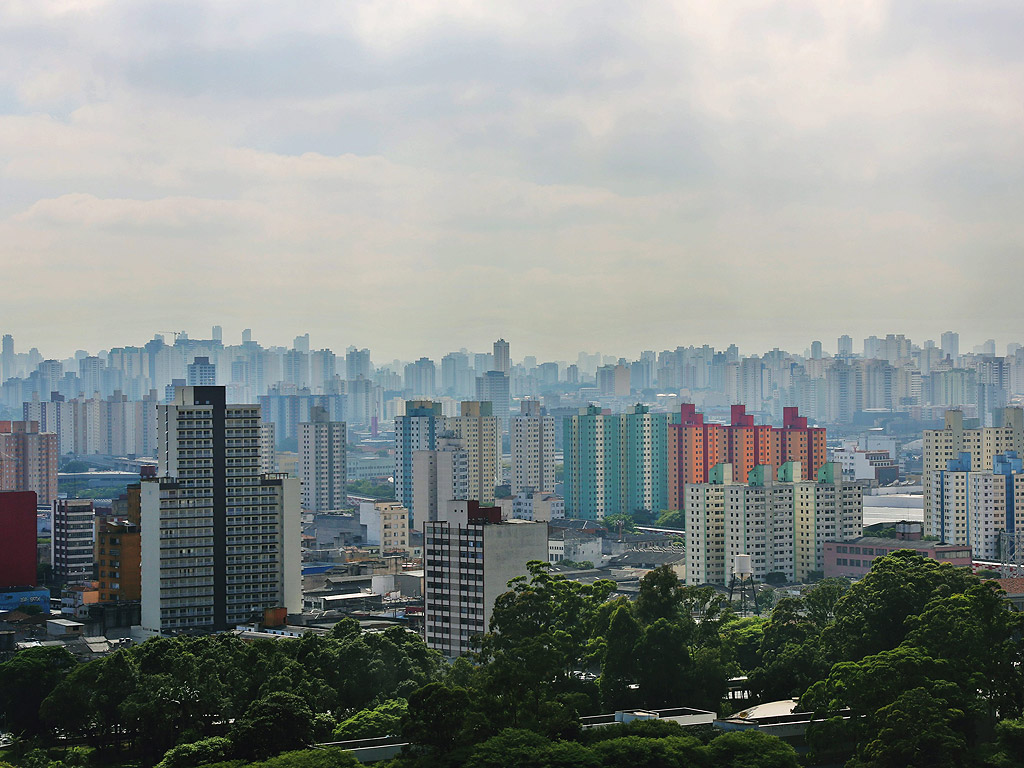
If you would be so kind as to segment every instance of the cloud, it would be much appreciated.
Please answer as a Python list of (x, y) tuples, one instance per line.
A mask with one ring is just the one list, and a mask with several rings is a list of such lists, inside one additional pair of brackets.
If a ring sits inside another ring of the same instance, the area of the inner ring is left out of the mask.
[(159, 323), (200, 328), (227, 318), (282, 343), (308, 329), (326, 346), (371, 345), (384, 357), (434, 355), (504, 335), (522, 352), (572, 359), (580, 346), (620, 354), (692, 343), (802, 349), (811, 338), (901, 331), (923, 341), (954, 323), (984, 339), (1021, 320), (1014, 289), (1024, 275), (1018, 205), (1024, 185), (1024, 57), (1013, 36), (1022, 12), (1012, 3), (825, 2), (623, 3), (314, 2), (287, 8), (270, 0), (168, 3), (78, 1), (0, 5), (0, 266), (19, 289), (8, 305), (13, 332), (52, 354), (123, 343), (126, 326), (139, 342)]

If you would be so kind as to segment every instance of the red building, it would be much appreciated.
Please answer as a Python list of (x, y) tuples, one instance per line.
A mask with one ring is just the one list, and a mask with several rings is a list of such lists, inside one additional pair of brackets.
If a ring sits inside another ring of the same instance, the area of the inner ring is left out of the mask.
[(36, 494), (31, 491), (0, 491), (0, 581), (0, 590), (15, 587), (36, 586), (37, 539)]
[(668, 425), (668, 504), (671, 509), (681, 509), (685, 484), (707, 482), (710, 469), (719, 463), (732, 463), (733, 477), (745, 482), (750, 470), (759, 465), (769, 465), (775, 470), (788, 461), (800, 462), (803, 478), (814, 479), (819, 468), (826, 462), (826, 436), (824, 427), (807, 427), (807, 417), (801, 417), (795, 407), (784, 408), (782, 428), (754, 424), (753, 415), (747, 414), (744, 405), (733, 405), (731, 409), (731, 423), (727, 425), (705, 423), (703, 415), (696, 412), (694, 404), (683, 403), (680, 407), (681, 412), (680, 423)]

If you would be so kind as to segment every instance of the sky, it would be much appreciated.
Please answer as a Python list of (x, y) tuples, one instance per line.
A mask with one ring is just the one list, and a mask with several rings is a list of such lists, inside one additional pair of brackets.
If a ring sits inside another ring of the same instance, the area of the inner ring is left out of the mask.
[(1017, 0), (631, 2), (544, 2), (190, 0), (3, 0), (0, 8), (0, 330), (50, 356), (144, 342), (156, 331), (185, 330), (197, 338), (219, 323), (230, 343), (247, 327), (265, 344), (284, 344), (308, 330), (314, 347), (370, 346), (377, 361), (488, 347), (499, 335), (511, 341), (513, 358), (573, 359), (580, 349), (625, 356), (687, 344), (739, 345), (744, 354), (779, 347), (800, 353), (816, 338), (834, 352), (836, 337), (904, 332), (919, 343), (951, 328), (961, 332), (963, 350), (984, 340), (1024, 341), (1024, 215), (1024, 5)]

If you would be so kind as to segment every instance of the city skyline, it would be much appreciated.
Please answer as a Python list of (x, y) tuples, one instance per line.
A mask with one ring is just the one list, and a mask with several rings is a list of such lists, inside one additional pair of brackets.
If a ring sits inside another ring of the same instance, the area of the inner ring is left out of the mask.
[(68, 327), (80, 329), (78, 345), (95, 349), (124, 328), (237, 327), (258, 308), (257, 337), (281, 344), (277, 329), (301, 325), (326, 345), (357, 342), (406, 359), (449, 336), (476, 348), (501, 336), (550, 360), (593, 338), (613, 354), (695, 340), (760, 349), (803, 346), (806, 336), (833, 338), (851, 327), (897, 328), (918, 339), (951, 326), (980, 339), (1023, 324), (1015, 289), (1024, 277), (1017, 203), (1023, 180), (1020, 55), (1014, 31), (1024, 26), (1024, 8), (1000, 3), (656, 3), (639, 10), (618, 3), (479, 5), (374, 2), (289, 8), (267, 2), (172, 5), (111, 0), (4, 4), (0, 115), (0, 265), (17, 290), (5, 294), (6, 329), (62, 356)]
[[(462, 343), (463, 337), (455, 338), (447, 348), (443, 342), (434, 342), (431, 350), (411, 350), (407, 356), (393, 355), (366, 339), (355, 342), (338, 339), (338, 343), (331, 343), (314, 336), (304, 328), (282, 331), (270, 338), (263, 338), (251, 325), (233, 328), (215, 324), (201, 327), (184, 327), (118, 335), (116, 343), (92, 347), (65, 342), (63, 354), (50, 354), (30, 337), (20, 337), (7, 327), (0, 329), (1, 333), (13, 335), (18, 355), (36, 348), (45, 360), (70, 360), (83, 351), (92, 356), (122, 347), (141, 347), (158, 336), (163, 336), (166, 344), (173, 346), (176, 332), (183, 331), (191, 341), (211, 341), (211, 329), (215, 326), (222, 328), (222, 342), (225, 347), (242, 345), (243, 330), (252, 330), (252, 340), (264, 348), (293, 349), (295, 340), (310, 333), (309, 350), (329, 349), (337, 355), (344, 355), (348, 349), (369, 349), (374, 367), (389, 366), (396, 362), (411, 363), (424, 356), (437, 365), (446, 354), (464, 350), (469, 354), (490, 354), (496, 337), (473, 345)], [(929, 340), (941, 349), (941, 335), (951, 331), (959, 336), (959, 355), (971, 354), (990, 340), (995, 342), (995, 356), (1005, 356), (1008, 344), (1024, 344), (1024, 330), (1016, 339), (1008, 328), (1001, 334), (966, 336), (954, 327), (938, 330), (918, 337), (908, 333), (902, 328), (894, 328), (861, 335), (847, 329), (834, 336), (818, 336), (790, 346), (776, 343), (768, 347), (745, 346), (734, 339), (723, 339), (717, 344), (706, 339), (690, 338), (660, 345), (649, 344), (626, 350), (602, 349), (600, 344), (585, 348), (571, 349), (572, 343), (565, 343), (565, 355), (543, 356), (509, 333), (510, 358), (513, 364), (521, 364), (524, 357), (536, 357), (538, 363), (548, 361), (574, 363), (580, 354), (595, 355), (633, 360), (646, 351), (669, 351), (679, 348), (707, 346), (723, 352), (735, 343), (742, 357), (757, 356), (776, 350), (799, 356), (812, 352), (812, 343), (821, 341), (824, 357), (837, 357), (839, 336), (851, 336), (854, 356), (863, 356), (864, 342), (872, 337), (882, 340), (889, 334), (903, 335), (913, 346), (922, 347)]]

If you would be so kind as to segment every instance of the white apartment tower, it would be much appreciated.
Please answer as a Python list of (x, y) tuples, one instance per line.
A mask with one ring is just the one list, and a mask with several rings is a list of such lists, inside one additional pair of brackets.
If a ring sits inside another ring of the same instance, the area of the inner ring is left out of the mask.
[(260, 473), (260, 406), (225, 404), (225, 387), (185, 387), (177, 389), (173, 403), (158, 406), (159, 478), (142, 481), (142, 628), (162, 634), (191, 630), (224, 631), (263, 615), (265, 610), (282, 607), (293, 613), (301, 610), (301, 588), (299, 480), (282, 475)]
[(553, 493), (555, 486), (555, 425), (554, 418), (543, 414), (538, 401), (526, 400), (521, 403), (521, 414), (511, 419), (510, 442), (512, 461), (512, 494), (517, 495), (529, 487), (538, 492)]
[(470, 650), (473, 638), (487, 631), (496, 598), (508, 590), (508, 580), (528, 574), (527, 563), (532, 560), (548, 561), (547, 523), (513, 520), (502, 522), (500, 508), (484, 507), (473, 501), (453, 503), (441, 520), (424, 522), (425, 600), (426, 644), (449, 657), (460, 656)]
[(448, 431), (437, 438), (435, 450), (419, 450), (413, 452), (413, 494), (414, 504), (421, 521), (435, 521), (446, 511), (450, 502), (469, 499), (469, 455), (461, 440)]
[(485, 505), (493, 504), (495, 487), (500, 481), (501, 431), (498, 418), (494, 416), (492, 402), (466, 401), (460, 404), (460, 416), (444, 418), (444, 427), (460, 440), (468, 458), (468, 499), (476, 500)]
[(347, 428), (345, 422), (330, 421), (327, 409), (314, 405), (310, 412), (310, 422), (300, 424), (299, 449), (299, 466), (302, 483), (302, 497), (303, 509), (315, 512), (323, 512), (341, 508), (346, 502), (347, 468), (346, 460), (347, 440)]

